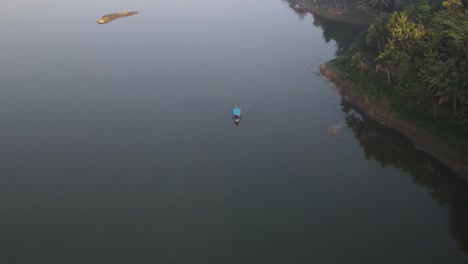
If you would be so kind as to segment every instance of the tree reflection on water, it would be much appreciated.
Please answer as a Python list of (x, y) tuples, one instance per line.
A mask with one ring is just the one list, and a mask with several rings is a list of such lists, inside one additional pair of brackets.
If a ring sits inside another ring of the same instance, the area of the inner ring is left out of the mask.
[(341, 55), (345, 53), (351, 46), (355, 41), (361, 32), (365, 32), (366, 28), (362, 26), (353, 25), (348, 23), (329, 20), (315, 15), (313, 15), (314, 19), (314, 25), (323, 29), (323, 36), (324, 40), (328, 43), (332, 40), (336, 42), (336, 55)]
[[(355, 41), (361, 32), (365, 31), (367, 27), (347, 23), (339, 21), (335, 21), (302, 11), (298, 11), (294, 10), (294, 12), (299, 16), (299, 20), (303, 20), (305, 16), (309, 14), (313, 16), (314, 20), (313, 24), (317, 27), (320, 27), (323, 31), (323, 36), (324, 40), (328, 43), (332, 40), (336, 42), (337, 50), (335, 55), (341, 55), (345, 53), (351, 46)], [(315, 5), (314, 1), (300, 1), (308, 5)], [(295, 1), (289, 0), (285, 1), (290, 4)], [(321, 0), (316, 2), (320, 5)]]
[(448, 209), (448, 220), (453, 236), (458, 243), (460, 248), (468, 256), (468, 186), (466, 182), (455, 174), (447, 167), (427, 154), (415, 148), (411, 142), (404, 136), (375, 122), (369, 118), (363, 115), (348, 102), (342, 101), (342, 110), (345, 114), (346, 124), (354, 134), (364, 152), (366, 159), (377, 161), (382, 167), (386, 167), (390, 166), (397, 169), (411, 177), (412, 181), (418, 185), (426, 188), (431, 197), (438, 202), (438, 204)]

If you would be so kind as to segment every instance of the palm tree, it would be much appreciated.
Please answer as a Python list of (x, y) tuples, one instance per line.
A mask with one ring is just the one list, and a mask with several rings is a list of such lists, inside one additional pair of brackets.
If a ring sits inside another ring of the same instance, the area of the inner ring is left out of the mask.
[(398, 65), (400, 62), (402, 56), (401, 56), (400, 52), (396, 46), (394, 41), (390, 38), (387, 43), (385, 45), (382, 54), (381, 52), (377, 58), (376, 57), (376, 61), (378, 64), (376, 66), (376, 71), (378, 72), (382, 69), (384, 69), (387, 75), (387, 80), (389, 84), (391, 83), (390, 76), (390, 71), (394, 72), (393, 71), (394, 69), (398, 69)]
[(365, 100), (367, 101), (369, 97), (370, 96), (371, 96), (373, 91), (375, 87), (372, 87), (369, 82), (369, 78), (368, 65), (366, 62), (367, 60), (365, 55), (362, 51), (358, 51), (353, 54), (349, 60), (350, 66), (356, 69), (360, 72), (361, 77), (359, 81), (363, 90), (365, 96)]
[(368, 65), (367, 65), (365, 56), (363, 52), (362, 51), (358, 51), (351, 56), (350, 61), (350, 66), (357, 69), (362, 72), (368, 69)]
[(438, 102), (439, 104), (452, 103), (453, 107), (453, 116), (456, 116), (457, 104), (459, 103), (464, 104), (468, 104), (468, 91), (466, 88), (468, 85), (468, 77), (466, 63), (462, 62), (458, 63), (452, 58), (445, 62), (439, 61), (436, 65), (430, 68), (432, 75), (427, 76), (424, 80), (428, 83), (429, 92), (431, 92)]
[(380, 63), (382, 64), (377, 64), (376, 67), (376, 72), (380, 72), (383, 68), (384, 69), (387, 75), (387, 80), (390, 85), (391, 82), (390, 77), (390, 73), (389, 69), (385, 63)]
[(368, 15), (368, 10), (370, 9), (370, 5), (369, 0), (359, 0), (357, 4), (357, 7), (356, 7), (358, 11), (365, 12), (366, 15)]
[(379, 54), (382, 53), (382, 48), (384, 40), (385, 29), (382, 27), (383, 23), (383, 21), (379, 21), (370, 25), (365, 36), (366, 42), (366, 44), (370, 47), (374, 46), (376, 45), (379, 51)]
[(382, 14), (383, 12), (383, 7), (384, 5), (387, 9), (393, 1), (394, 0), (371, 0), (371, 2), (370, 2), (373, 8), (374, 7), (377, 5), (380, 5), (380, 10)]

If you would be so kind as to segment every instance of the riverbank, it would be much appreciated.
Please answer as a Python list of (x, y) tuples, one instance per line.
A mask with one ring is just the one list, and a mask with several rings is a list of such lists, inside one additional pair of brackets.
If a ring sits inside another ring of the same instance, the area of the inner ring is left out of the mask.
[(344, 100), (348, 101), (365, 114), (377, 122), (394, 130), (404, 135), (412, 141), (416, 148), (421, 150), (429, 154), (442, 162), (454, 171), (458, 175), (468, 182), (468, 155), (461, 150), (456, 148), (453, 144), (448, 144), (445, 139), (434, 133), (413, 123), (409, 122), (400, 116), (391, 111), (388, 103), (380, 100), (370, 100), (361, 94), (353, 85), (346, 81), (345, 75), (333, 64), (337, 61), (333, 60), (320, 65), (320, 73), (336, 85), (339, 89)]
[(336, 8), (328, 6), (312, 6), (302, 3), (294, 3), (289, 6), (293, 9), (298, 12), (308, 12), (314, 15), (320, 16), (320, 17), (335, 21), (347, 23), (362, 26), (368, 26), (379, 17), (374, 15), (369, 14), (367, 15), (356, 11), (339, 8)]

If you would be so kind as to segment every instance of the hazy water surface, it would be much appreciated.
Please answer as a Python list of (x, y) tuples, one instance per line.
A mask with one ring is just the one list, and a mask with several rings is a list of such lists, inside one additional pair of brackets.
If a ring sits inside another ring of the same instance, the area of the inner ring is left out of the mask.
[[(142, 0), (66, 1), (36, 1), (16, 0), (2, 3), (0, 65), (0, 263), (341, 263), (467, 263), (468, 241), (468, 187), (448, 170), (426, 155), (414, 149), (406, 139), (366, 119), (341, 100), (335, 89), (315, 73), (319, 64), (333, 58), (337, 49), (346, 47), (345, 33), (352, 37), (358, 29), (298, 15), (283, 0), (244, 1), (240, 0), (159, 1)], [(137, 15), (99, 25), (95, 22), (103, 15), (120, 11), (140, 11)], [(238, 127), (233, 124), (228, 112), (236, 104), (250, 108)], [(329, 134), (333, 126), (339, 134)]]

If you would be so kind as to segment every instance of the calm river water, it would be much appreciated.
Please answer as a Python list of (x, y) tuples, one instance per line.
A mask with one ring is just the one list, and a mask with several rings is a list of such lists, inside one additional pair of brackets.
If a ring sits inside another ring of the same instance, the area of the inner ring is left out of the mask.
[[(404, 138), (366, 119), (341, 100), (335, 88), (315, 73), (319, 64), (334, 58), (338, 49), (344, 49), (360, 29), (296, 14), (285, 1), (205, 0), (190, 1), (110, 0), (30, 1), (2, 1), (0, 65), (0, 264), (131, 263), (421, 263), (468, 263), (468, 186), (442, 165), (417, 150)], [(136, 15), (100, 25), (95, 22), (103, 15), (120, 11), (140, 11)], [(228, 112), (236, 103), (248, 110), (238, 127), (233, 124)]]

